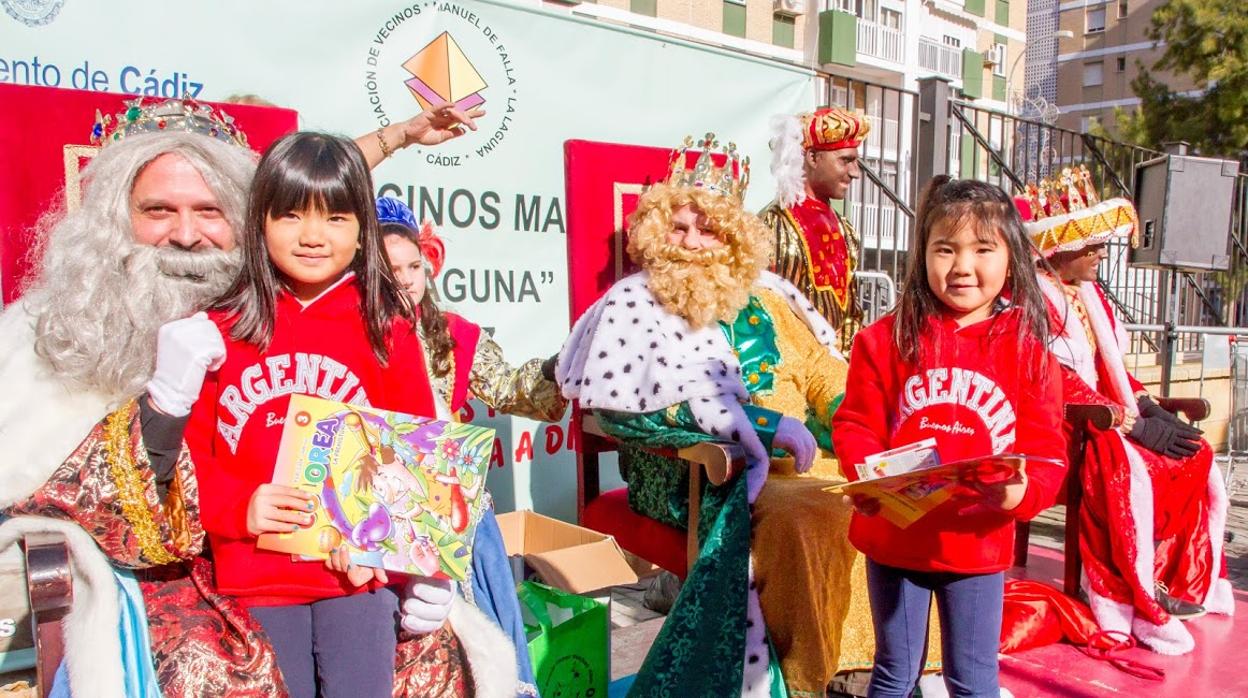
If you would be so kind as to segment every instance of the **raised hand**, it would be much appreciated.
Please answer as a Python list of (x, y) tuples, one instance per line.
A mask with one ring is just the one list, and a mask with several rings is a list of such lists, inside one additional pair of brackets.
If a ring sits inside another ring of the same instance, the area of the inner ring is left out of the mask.
[(208, 319), (205, 313), (200, 312), (189, 317), (164, 324), (158, 331), (156, 365), (152, 377), (146, 385), (150, 404), (162, 413), (177, 417), (186, 416), (199, 395), (206, 373), (219, 367), (225, 356), (224, 341), (216, 325)]

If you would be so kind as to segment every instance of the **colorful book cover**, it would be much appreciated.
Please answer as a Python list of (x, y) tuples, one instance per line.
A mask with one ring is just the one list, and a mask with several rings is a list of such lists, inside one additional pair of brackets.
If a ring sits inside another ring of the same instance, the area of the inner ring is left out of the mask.
[(400, 572), (465, 581), (470, 566), (473, 536), (486, 499), (484, 484), (494, 440), (495, 430), (297, 395), (290, 401), (272, 482), (304, 490), (315, 495), (314, 524), (293, 533), (261, 534), (257, 546), (309, 559), (324, 559), (340, 544), (348, 546), (353, 563)]
[(877, 499), (881, 506), (879, 515), (900, 528), (907, 528), (931, 511), (954, 496), (957, 487), (973, 482), (994, 483), (1007, 481), (1030, 462), (1043, 462), (1060, 465), (1061, 461), (1047, 458), (1008, 453), (978, 458), (972, 458), (884, 477), (860, 480), (852, 483), (841, 483), (824, 489), (849, 495), (857, 494)]

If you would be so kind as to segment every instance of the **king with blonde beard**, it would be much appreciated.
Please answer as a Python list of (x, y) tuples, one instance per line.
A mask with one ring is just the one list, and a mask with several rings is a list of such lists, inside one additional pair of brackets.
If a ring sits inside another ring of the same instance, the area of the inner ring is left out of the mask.
[(690, 138), (674, 153), (667, 176), (644, 192), (630, 220), (628, 254), (642, 270), (617, 282), (576, 323), (559, 357), (557, 376), (565, 396), (594, 412), (603, 428), (622, 442), (621, 467), (628, 472), (630, 508), (665, 524), (683, 529), (687, 518), (687, 465), (647, 454), (640, 447), (680, 447), (707, 440), (734, 442), (743, 447), (749, 465), (741, 478), (703, 491), (700, 529), (704, 534), (700, 555), (629, 695), (778, 695), (786, 689), (773, 679), (782, 675), (790, 693), (822, 695), (837, 670), (861, 666), (862, 652), (850, 652), (853, 664), (841, 667), (842, 646), (868, 649), (873, 645), (864, 584), (850, 585), (857, 555), (846, 539), (850, 512), (839, 496), (823, 491), (839, 475), (828, 436), (829, 419), (845, 386), (846, 366), (833, 329), (793, 284), (766, 270), (773, 232), (742, 206), (749, 166), (732, 145), (715, 154), (718, 144), (710, 134), (695, 146)]

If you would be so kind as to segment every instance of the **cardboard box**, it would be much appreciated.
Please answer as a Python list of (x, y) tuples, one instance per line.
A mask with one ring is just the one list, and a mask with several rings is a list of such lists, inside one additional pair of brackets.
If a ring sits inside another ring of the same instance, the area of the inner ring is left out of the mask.
[(529, 511), (518, 511), (498, 515), (497, 519), (508, 556), (523, 556), (524, 565), (532, 569), (543, 582), (550, 586), (578, 594), (597, 591), (612, 586), (638, 582), (638, 576), (613, 537)]

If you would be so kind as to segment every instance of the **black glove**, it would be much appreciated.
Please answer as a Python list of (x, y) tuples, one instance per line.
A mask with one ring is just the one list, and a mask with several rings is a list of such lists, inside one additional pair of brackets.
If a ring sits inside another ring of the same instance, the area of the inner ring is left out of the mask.
[(541, 374), (548, 382), (556, 382), (556, 374), (555, 376), (557, 362), (559, 355), (556, 354), (543, 361), (540, 368)]
[(1180, 431), (1179, 426), (1161, 418), (1141, 416), (1133, 426), (1128, 436), (1139, 444), (1158, 454), (1178, 459), (1186, 458), (1195, 454), (1200, 448), (1199, 438)]
[(1159, 418), (1177, 426), (1180, 432), (1195, 437), (1202, 435), (1203, 431), (1182, 420), (1178, 415), (1163, 408), (1155, 402), (1147, 395), (1142, 395), (1136, 403), (1141, 416)]

